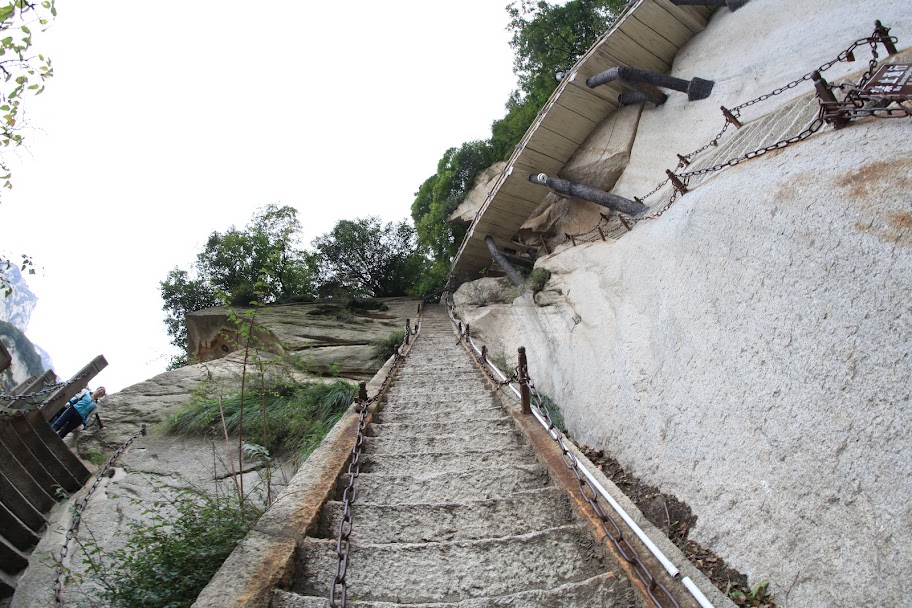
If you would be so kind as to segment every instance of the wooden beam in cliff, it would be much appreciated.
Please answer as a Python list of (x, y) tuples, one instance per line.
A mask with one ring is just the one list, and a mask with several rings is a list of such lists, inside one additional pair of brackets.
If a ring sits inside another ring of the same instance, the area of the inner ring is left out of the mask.
[(505, 254), (499, 250), (491, 236), (485, 236), (485, 242), (493, 259), (507, 275), (511, 281), (515, 286), (520, 287), (524, 284), (524, 280), (522, 276), (513, 266), (507, 258)]
[(621, 66), (615, 66), (592, 76), (586, 80), (587, 87), (592, 88), (617, 81), (634, 84), (641, 84), (653, 87), (659, 87), (687, 93), (689, 102), (709, 98), (715, 82), (696, 77), (686, 80), (662, 74), (639, 69)]
[(51, 394), (41, 405), (40, 409), (45, 419), (49, 421), (63, 408), (65, 403), (74, 396), (82, 389), (87, 386), (88, 382), (107, 366), (107, 362), (103, 355), (99, 355), (70, 379), (71, 383), (67, 384)]
[(733, 12), (741, 8), (751, 0), (670, 0), (677, 6), (698, 6), (719, 7), (726, 6)]
[(604, 207), (632, 216), (636, 216), (645, 212), (648, 208), (642, 203), (624, 198), (593, 187), (563, 179), (551, 177), (543, 173), (529, 175), (529, 181), (536, 184), (546, 186), (559, 193), (568, 196), (583, 199)]

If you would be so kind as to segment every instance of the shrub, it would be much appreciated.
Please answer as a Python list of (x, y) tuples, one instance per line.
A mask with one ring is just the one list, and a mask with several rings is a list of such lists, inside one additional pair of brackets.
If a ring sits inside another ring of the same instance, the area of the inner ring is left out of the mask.
[(83, 561), (90, 576), (101, 585), (101, 597), (113, 608), (180, 608), (190, 606), (240, 540), (244, 537), (259, 517), (260, 511), (252, 506), (250, 501), (239, 501), (236, 494), (209, 493), (189, 488), (175, 489), (153, 486), (156, 499), (150, 502), (135, 500), (143, 506), (143, 519), (128, 521), (129, 538), (124, 548), (111, 551), (102, 551), (93, 538), (80, 543), (84, 553)]
[[(297, 384), (278, 384), (261, 389), (257, 387), (248, 389), (244, 402), (244, 434), (256, 443), (262, 442), (263, 432), (262, 407), (266, 410), (266, 433), (270, 452), (287, 451), (305, 457), (314, 449), (354, 400), (358, 388), (352, 383), (341, 379), (330, 383), (308, 382)], [(193, 399), (190, 404), (168, 418), (164, 424), (166, 431), (182, 434), (222, 435), (219, 400), (202, 394)], [(228, 434), (236, 436), (240, 423), (241, 405), (240, 394), (223, 397), (221, 402)]]
[(374, 357), (384, 361), (394, 354), (406, 335), (404, 330), (399, 330), (390, 334), (386, 337), (370, 342), (374, 350)]
[(534, 293), (536, 293), (542, 290), (551, 277), (551, 271), (545, 268), (534, 268), (526, 279), (525, 286)]

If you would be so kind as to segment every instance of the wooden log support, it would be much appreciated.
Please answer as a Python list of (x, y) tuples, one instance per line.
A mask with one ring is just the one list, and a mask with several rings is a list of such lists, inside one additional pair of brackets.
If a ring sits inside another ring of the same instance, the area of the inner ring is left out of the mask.
[(893, 55), (897, 54), (897, 48), (890, 38), (889, 35), (890, 28), (886, 28), (881, 22), (880, 20), (876, 20), (874, 34), (880, 37), (880, 41), (886, 49), (889, 55)]
[(730, 11), (734, 12), (746, 5), (751, 0), (671, 0), (674, 5), (681, 6), (703, 6), (720, 7), (724, 6), (728, 7)]
[(531, 414), (531, 406), (529, 384), (528, 366), (527, 364), (526, 351), (524, 347), (518, 347), (518, 380), (520, 385), (521, 407), (522, 414)]
[(734, 125), (739, 130), (743, 125), (725, 106), (721, 106), (720, 108), (725, 118), (726, 122)]
[(645, 85), (640, 85), (636, 91), (628, 91), (623, 93), (618, 96), (618, 103), (623, 106), (632, 105), (640, 103), (652, 103), (657, 106), (664, 104), (667, 100), (668, 96), (660, 91), (658, 88)]
[(485, 242), (491, 254), (493, 259), (507, 275), (510, 280), (515, 286), (520, 287), (524, 284), (524, 279), (508, 260), (504, 254), (496, 246), (492, 237), (489, 235), (485, 237)]
[(628, 83), (642, 83), (687, 93), (689, 101), (694, 101), (707, 98), (711, 93), (715, 82), (695, 77), (688, 81), (666, 75), (630, 67), (616, 66), (588, 78), (586, 84), (590, 89), (600, 85), (619, 80)]
[(80, 379), (76, 382), (64, 386), (51, 394), (41, 405), (40, 409), (46, 420), (50, 421), (63, 409), (64, 405), (69, 399), (73, 397), (83, 388), (87, 386), (88, 382), (107, 366), (107, 362), (103, 355), (99, 355), (72, 377)]
[(550, 177), (543, 173), (530, 175), (529, 181), (533, 183), (546, 186), (559, 193), (589, 201), (601, 206), (633, 216), (639, 215), (648, 209), (645, 205), (604, 191), (599, 189), (558, 178)]
[(670, 170), (666, 170), (666, 174), (674, 187), (679, 192), (683, 194), (688, 192), (688, 190), (682, 181)]

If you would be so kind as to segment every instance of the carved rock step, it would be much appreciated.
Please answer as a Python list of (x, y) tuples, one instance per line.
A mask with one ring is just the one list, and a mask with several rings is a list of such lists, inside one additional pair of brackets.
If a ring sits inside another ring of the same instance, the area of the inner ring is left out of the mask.
[(388, 412), (430, 407), (441, 410), (453, 410), (462, 407), (469, 409), (480, 406), (486, 407), (499, 406), (490, 391), (474, 389), (461, 389), (444, 392), (413, 391), (398, 393), (390, 393), (384, 404), (384, 408)]
[[(591, 538), (580, 526), (571, 525), (510, 537), (472, 541), (438, 542), (407, 544), (352, 544), (347, 574), (348, 594), (351, 598), (409, 603), (451, 601), (467, 598), (504, 595), (523, 591), (549, 589), (568, 582), (583, 581), (604, 571), (605, 567), (595, 550)], [(334, 571), (337, 559), (334, 539), (305, 539), (298, 544), (299, 566), (293, 590), (304, 595), (323, 595), (328, 587), (326, 572)]]
[[(419, 604), (423, 608), (634, 608), (640, 606), (629, 585), (624, 581), (619, 581), (613, 573), (605, 573), (577, 582), (568, 583), (551, 589), (526, 591), (498, 597), (481, 597), (454, 602), (436, 602)], [(320, 597), (304, 596), (288, 592), (278, 592), (272, 601), (271, 608), (325, 608), (327, 604), (326, 593)], [(353, 608), (394, 608), (402, 605), (397, 603), (351, 600), (347, 604)]]
[(389, 422), (369, 425), (367, 435), (377, 437), (397, 436), (404, 437), (443, 436), (450, 434), (463, 434), (468, 433), (473, 435), (495, 431), (514, 430), (513, 419), (507, 416), (496, 418), (471, 417), (459, 423), (459, 429), (455, 431), (453, 423), (429, 422), (399, 422), (394, 420)]
[[(547, 473), (537, 464), (493, 468), (469, 469), (460, 473), (416, 473), (408, 475), (392, 475), (373, 473), (361, 474), (356, 481), (357, 495), (356, 504), (399, 504), (452, 503), (504, 497), (514, 492), (545, 487), (549, 481)], [(347, 476), (341, 476), (338, 481), (335, 499), (340, 500), (348, 481)]]
[(404, 398), (410, 400), (428, 400), (451, 401), (455, 399), (470, 397), (486, 396), (490, 401), (491, 397), (491, 391), (487, 390), (481, 384), (465, 386), (444, 386), (441, 381), (437, 386), (429, 385), (425, 388), (412, 388), (392, 387), (387, 394), (387, 402), (394, 403), (397, 399)]
[[(535, 530), (544, 530), (554, 526), (556, 522), (573, 522), (570, 503), (567, 495), (553, 486), (538, 489), (517, 492), (505, 498), (447, 504), (398, 505), (378, 505), (355, 503), (352, 508), (353, 528), (351, 539), (353, 543), (408, 543), (482, 539), (518, 535)], [(330, 502), (321, 515), (320, 537), (335, 539), (341, 518), (342, 502)]]
[[(430, 392), (447, 393), (451, 390), (458, 389), (468, 390), (476, 389), (482, 392), (490, 392), (481, 376), (474, 378), (461, 378), (462, 370), (448, 370), (448, 374), (444, 378), (439, 374), (430, 374), (426, 376), (420, 376), (396, 382), (391, 385), (391, 391), (395, 388), (397, 392), (405, 390), (414, 390), (422, 392)], [(476, 370), (465, 370), (465, 374), (477, 374)]]
[(365, 452), (370, 453), (401, 453), (458, 452), (468, 450), (472, 451), (502, 449), (512, 447), (519, 447), (523, 444), (521, 435), (512, 428), (511, 430), (495, 431), (469, 435), (421, 436), (416, 437), (398, 436), (365, 437)]
[[(460, 409), (456, 406), (449, 407), (438, 404), (430, 404), (426, 402), (411, 402), (407, 408), (382, 408), (374, 419), (377, 424), (396, 423), (414, 423), (431, 422), (455, 424), (472, 419), (484, 419), (499, 418), (503, 416), (504, 408), (494, 405), (487, 407), (476, 407), (467, 412)], [(401, 401), (399, 405), (405, 405)]]
[[(389, 454), (375, 453), (362, 455), (361, 473), (378, 473), (398, 475), (407, 475), (423, 471), (432, 471), (439, 474), (463, 472), (470, 468), (500, 468), (516, 465), (528, 465), (538, 463), (531, 448), (517, 449), (508, 448), (498, 450), (422, 453), (414, 454)], [(342, 478), (347, 484), (347, 476)]]
[[(478, 412), (496, 410), (503, 413), (504, 409), (493, 401), (489, 395), (474, 396), (470, 395), (455, 396), (451, 399), (429, 398), (399, 398), (383, 405), (381, 412), (386, 414), (388, 420), (392, 415), (427, 413), (436, 414), (457, 413), (465, 419), (470, 416), (476, 417), (482, 415)], [(483, 415), (490, 418), (489, 414)]]

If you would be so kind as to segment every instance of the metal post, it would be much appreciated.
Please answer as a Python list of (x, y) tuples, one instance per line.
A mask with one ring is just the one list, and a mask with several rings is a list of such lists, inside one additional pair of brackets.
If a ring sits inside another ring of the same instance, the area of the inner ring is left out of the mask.
[(547, 255), (550, 255), (551, 253), (550, 249), (548, 247), (543, 235), (540, 234), (539, 236), (541, 244)]
[(405, 337), (405, 344), (408, 345), (409, 343), (409, 339), (411, 332), (411, 328), (410, 319), (406, 319), (405, 330), (406, 328)]
[(363, 403), (368, 400), (367, 388), (366, 387), (367, 383), (363, 381), (359, 382), (359, 386), (358, 401)]
[(740, 129), (743, 125), (725, 106), (721, 106), (720, 108), (727, 122), (734, 125), (736, 128)]
[(676, 154), (679, 160), (679, 167), (683, 168), (687, 167), (690, 163), (690, 161), (685, 157), (680, 154)]
[(835, 129), (840, 129), (851, 121), (847, 118), (839, 115), (840, 104), (829, 87), (827, 81), (821, 77), (820, 72), (815, 70), (811, 75), (815, 88), (819, 104), (823, 107), (823, 117), (826, 122), (833, 125)]
[(688, 192), (688, 190), (681, 180), (670, 170), (666, 170), (666, 173), (669, 179), (676, 190), (683, 194)]
[(467, 342), (469, 341), (471, 337), (469, 324), (467, 323), (465, 326), (465, 337)]
[(464, 335), (463, 334), (463, 328), (462, 323), (460, 320), (458, 323), (458, 331), (460, 336)]
[(568, 233), (565, 233), (565, 237), (569, 239), (574, 247), (576, 246), (575, 236)]
[(628, 232), (632, 230), (632, 228), (628, 221), (623, 218), (622, 216), (618, 216), (621, 222), (624, 226)]
[(598, 226), (598, 231), (600, 235), (602, 241), (605, 241), (606, 239), (604, 232), (601, 227), (602, 226)]
[(890, 39), (889, 34), (890, 28), (886, 28), (879, 19), (875, 23), (875, 27), (874, 34), (880, 37), (880, 41), (886, 49), (889, 55), (895, 55), (897, 52), (895, 45)]
[(670, 76), (629, 67), (617, 66), (592, 76), (585, 82), (590, 89), (600, 85), (619, 80), (628, 83), (643, 83), (658, 87), (666, 88), (686, 93), (690, 101), (700, 100), (709, 97), (715, 82), (695, 77), (688, 81)]
[(482, 362), (487, 363), (487, 346), (483, 344), (481, 351)]
[(520, 385), (521, 405), (521, 410), (523, 414), (531, 414), (530, 392), (528, 383), (529, 381), (527, 361), (525, 347), (518, 347), (518, 380)]
[(544, 173), (530, 175), (529, 181), (536, 184), (546, 186), (557, 192), (589, 201), (601, 206), (632, 216), (636, 216), (648, 210), (645, 206), (634, 201), (612, 194), (596, 188), (558, 178), (550, 177)]

